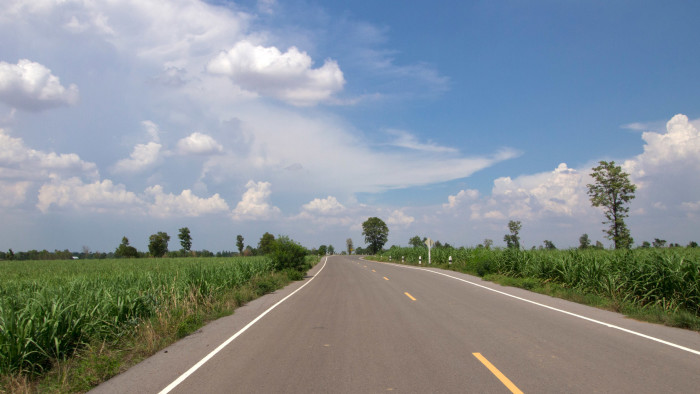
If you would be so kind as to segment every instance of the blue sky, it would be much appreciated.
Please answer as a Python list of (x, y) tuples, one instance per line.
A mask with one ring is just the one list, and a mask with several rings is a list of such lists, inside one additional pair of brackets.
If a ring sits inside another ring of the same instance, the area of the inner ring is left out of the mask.
[(144, 251), (148, 235), (163, 230), (172, 235), (171, 249), (177, 249), (177, 228), (191, 227), (195, 249), (234, 250), (236, 233), (244, 235), (247, 244), (256, 245), (262, 233), (286, 234), (310, 247), (329, 243), (342, 250), (347, 237), (362, 245), (361, 222), (376, 215), (389, 223), (391, 244), (404, 245), (415, 234), (458, 245), (473, 246), (488, 238), (501, 245), (509, 219), (523, 222), (522, 241), (528, 248), (548, 239), (560, 247), (575, 246), (581, 233), (603, 242), (602, 211), (592, 208), (585, 193), (589, 170), (601, 159), (621, 163), (639, 188), (628, 222), (637, 244), (656, 237), (684, 244), (696, 239), (700, 225), (700, 136), (698, 25), (699, 4), (688, 1), (464, 1), (439, 3), (384, 1), (327, 2), (266, 0), (241, 2), (180, 0), (99, 2), (8, 1), (0, 21), (0, 130), (0, 249), (71, 249), (114, 250), (124, 235)]

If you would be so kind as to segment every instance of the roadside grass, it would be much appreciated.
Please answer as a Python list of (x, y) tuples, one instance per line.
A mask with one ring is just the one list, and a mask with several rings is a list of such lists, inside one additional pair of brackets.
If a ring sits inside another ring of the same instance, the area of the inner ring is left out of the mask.
[[(501, 285), (515, 287), (619, 313), (633, 319), (696, 331), (700, 331), (700, 250), (678, 248), (657, 250), (614, 251), (610, 250), (522, 251), (475, 249), (444, 249), (433, 249), (433, 267), (471, 274)], [(418, 266), (419, 255), (427, 260), (427, 248), (393, 248), (380, 255), (366, 257), (374, 260)], [(453, 256), (453, 264), (448, 264), (448, 256)], [(427, 261), (422, 261), (422, 266), (427, 266)]]
[[(0, 375), (0, 392), (17, 393), (62, 393), (85, 392), (134, 365), (180, 339), (196, 331), (209, 322), (234, 313), (235, 309), (254, 299), (283, 287), (305, 275), (295, 273), (290, 270), (276, 271), (265, 268), (243, 268), (243, 274), (236, 270), (223, 271), (237, 277), (227, 286), (217, 286), (226, 281), (219, 277), (222, 271), (216, 268), (223, 262), (214, 258), (201, 260), (158, 259), (155, 266), (143, 262), (141, 267), (131, 267), (124, 272), (124, 267), (115, 268), (110, 265), (126, 262), (122, 260), (107, 263), (106, 267), (120, 273), (101, 273), (112, 279), (130, 277), (143, 284), (142, 276), (160, 270), (171, 279), (164, 282), (167, 290), (154, 297), (154, 304), (159, 305), (150, 314), (139, 317), (128, 317), (128, 324), (119, 325), (118, 335), (95, 336), (78, 344), (74, 349), (65, 351), (63, 357), (51, 357), (39, 373), (28, 373), (19, 369)], [(73, 275), (94, 275), (93, 267), (83, 270), (74, 267), (67, 270)], [(305, 269), (309, 269), (318, 262), (318, 258), (307, 258)], [(252, 262), (252, 258), (245, 258), (252, 264), (270, 264), (262, 261)], [(26, 277), (21, 273), (13, 279)], [(184, 283), (185, 287), (177, 286)]]

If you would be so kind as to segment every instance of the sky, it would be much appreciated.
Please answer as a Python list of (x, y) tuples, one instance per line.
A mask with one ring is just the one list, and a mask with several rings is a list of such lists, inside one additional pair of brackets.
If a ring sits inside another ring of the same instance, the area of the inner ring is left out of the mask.
[(361, 223), (376, 215), (389, 225), (389, 245), (405, 246), (414, 234), (458, 246), (475, 246), (488, 238), (501, 247), (511, 219), (522, 222), (521, 244), (528, 249), (549, 240), (561, 248), (576, 246), (582, 233), (606, 244), (603, 210), (591, 206), (587, 192), (591, 169), (604, 159), (621, 165), (637, 188), (627, 221), (636, 245), (659, 238), (684, 245), (700, 238), (700, 55), (696, 46), (700, 38), (700, 3), (693, 1), (471, 1), (374, 1), (248, 0), (244, 1), (158, 0), (0, 0), (0, 250), (55, 249), (113, 251), (125, 235), (138, 250), (147, 250), (148, 236), (162, 230), (171, 235), (170, 250), (179, 249), (178, 228), (189, 227), (195, 250), (235, 250), (236, 234), (255, 248), (263, 232), (289, 236), (308, 248), (329, 244), (342, 251), (348, 238), (357, 246), (364, 246)]

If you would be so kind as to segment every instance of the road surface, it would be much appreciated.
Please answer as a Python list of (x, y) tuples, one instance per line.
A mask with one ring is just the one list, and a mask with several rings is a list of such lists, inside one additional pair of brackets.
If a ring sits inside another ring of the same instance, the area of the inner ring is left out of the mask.
[[(617, 314), (483, 281), (475, 277), (454, 272), (365, 261), (353, 256), (332, 256), (312, 268), (307, 279), (247, 304), (231, 316), (216, 321), (93, 390), (97, 393), (377, 393), (381, 392), (424, 393), (592, 393), (700, 393), (700, 333), (634, 321)], [(229, 339), (229, 343), (212, 352)]]

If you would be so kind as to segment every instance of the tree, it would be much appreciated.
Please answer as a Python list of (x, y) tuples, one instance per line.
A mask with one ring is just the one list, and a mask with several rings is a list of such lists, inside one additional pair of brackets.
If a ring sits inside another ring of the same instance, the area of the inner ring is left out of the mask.
[(417, 235), (409, 239), (409, 245), (415, 248), (425, 247), (424, 240), (423, 240)]
[(388, 235), (389, 231), (387, 226), (384, 221), (377, 217), (370, 217), (362, 224), (365, 241), (368, 245), (368, 250), (370, 254), (377, 254), (388, 240)]
[(491, 250), (490, 249), (493, 244), (493, 240), (489, 239), (485, 239), (483, 243), (483, 247), (487, 249), (487, 250)]
[(192, 242), (192, 238), (190, 234), (190, 231), (188, 227), (184, 227), (179, 229), (179, 235), (180, 243), (184, 252), (187, 253), (191, 250)]
[(243, 236), (239, 234), (236, 238), (237, 240), (236, 245), (238, 249), (240, 255), (242, 255), (244, 247), (244, 240)]
[(596, 241), (595, 248), (596, 249), (602, 250), (605, 249), (605, 248), (602, 242), (598, 241)]
[(289, 236), (281, 235), (276, 239), (274, 239), (270, 242), (268, 254), (272, 260), (275, 270), (281, 270), (290, 269), (302, 272), (309, 268), (306, 266), (306, 257), (308, 250), (288, 237)]
[(350, 255), (352, 254), (353, 248), (353, 242), (351, 238), (348, 238), (346, 241), (347, 250), (347, 254)]
[(656, 237), (652, 243), (652, 244), (654, 248), (664, 248), (667, 241), (657, 238)]
[(154, 257), (161, 257), (165, 255), (168, 251), (168, 243), (170, 239), (169, 235), (164, 232), (160, 232), (153, 234), (149, 237), (149, 253)]
[(121, 243), (116, 249), (114, 253), (116, 257), (123, 257), (127, 258), (138, 257), (138, 250), (134, 247), (129, 245), (129, 241), (127, 237), (123, 236)]
[(643, 241), (641, 247), (642, 248), (646, 249), (651, 247), (651, 244), (647, 241)]
[(584, 233), (580, 238), (579, 236), (579, 249), (586, 249), (590, 247), (591, 246), (591, 242), (589, 238), (588, 234)]
[(335, 254), (335, 251), (333, 246), (332, 245), (328, 245), (328, 246), (327, 250), (328, 254), (332, 255)]
[(520, 239), (518, 234), (522, 226), (520, 221), (516, 221), (510, 220), (508, 226), (510, 233), (504, 236), (504, 240), (506, 243), (508, 248), (520, 249), (520, 245), (519, 241)]
[(269, 232), (265, 232), (262, 236), (258, 244), (258, 252), (260, 255), (264, 255), (268, 254), (271, 250), (270, 248), (271, 248), (272, 243), (275, 239), (275, 237), (271, 234)]
[(606, 219), (602, 224), (609, 224), (610, 228), (604, 231), (608, 238), (614, 242), (615, 249), (630, 248), (633, 242), (633, 239), (623, 219), (628, 216), (629, 209), (626, 205), (635, 197), (636, 186), (629, 181), (629, 174), (623, 172), (621, 166), (615, 166), (615, 162), (600, 161), (598, 166), (593, 168), (593, 173), (590, 174), (596, 183), (587, 185), (589, 198), (594, 207), (603, 207)]
[(318, 253), (323, 256), (324, 255), (326, 255), (328, 253), (327, 246), (325, 245), (320, 245), (318, 249)]
[(553, 242), (548, 240), (544, 240), (543, 242), (544, 248), (549, 250), (553, 250), (557, 249)]
[(695, 241), (690, 241), (688, 245), (686, 246), (689, 248), (696, 248), (698, 247), (698, 243)]

